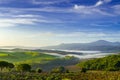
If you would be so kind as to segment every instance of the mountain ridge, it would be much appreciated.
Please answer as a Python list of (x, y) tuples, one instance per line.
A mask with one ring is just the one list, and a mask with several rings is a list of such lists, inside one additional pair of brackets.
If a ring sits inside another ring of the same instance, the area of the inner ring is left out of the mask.
[(67, 42), (67, 44), (63, 43), (59, 45), (54, 46), (42, 47), (42, 49), (61, 49), (74, 50), (97, 50), (101, 51), (114, 50), (120, 50), (120, 42), (112, 42), (104, 40), (99, 40), (97, 41), (96, 41), (88, 43), (72, 43), (68, 44)]

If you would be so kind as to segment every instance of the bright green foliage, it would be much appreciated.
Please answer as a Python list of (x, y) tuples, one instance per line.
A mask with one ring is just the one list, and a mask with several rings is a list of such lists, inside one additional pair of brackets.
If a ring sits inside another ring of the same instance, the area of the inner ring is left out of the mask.
[(1, 53), (0, 52), (0, 57), (5, 57), (9, 56), (9, 54)]
[(20, 64), (18, 65), (17, 65), (16, 69), (18, 70), (16, 71), (26, 72), (27, 71), (31, 71), (31, 66), (28, 64)]
[(60, 66), (61, 67), (54, 68), (52, 71), (52, 72), (57, 73), (62, 73), (66, 72), (66, 69), (64, 67)]
[(84, 68), (85, 68), (89, 70), (108, 70), (113, 71), (120, 70), (120, 55), (112, 55), (102, 58), (94, 59), (82, 62), (77, 65), (81, 67)]
[(26, 51), (22, 52), (18, 51), (15, 52), (15, 51), (11, 52), (0, 52), (0, 61), (5, 61), (10, 62), (15, 64), (18, 63), (30, 63), (28, 64), (37, 63), (44, 63), (55, 59), (58, 57), (50, 55), (42, 53), (31, 51)]

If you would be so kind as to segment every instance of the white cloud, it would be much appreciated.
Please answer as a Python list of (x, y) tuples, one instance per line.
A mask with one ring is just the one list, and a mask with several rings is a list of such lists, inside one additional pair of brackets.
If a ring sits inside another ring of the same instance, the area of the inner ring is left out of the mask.
[(54, 20), (42, 19), (36, 19), (32, 18), (34, 19), (29, 18), (31, 19), (23, 18), (2, 18), (4, 19), (0, 19), (0, 27), (14, 27), (20, 25), (36, 25), (38, 23), (61, 23), (61, 21)]
[(74, 5), (74, 10), (72, 10), (78, 13), (84, 14), (88, 14), (101, 15), (109, 16), (113, 16), (115, 15), (106, 11), (102, 8), (102, 9), (98, 7), (106, 3), (108, 3), (112, 1), (110, 0), (98, 0), (100, 1), (96, 2), (96, 4), (89, 6), (79, 5), (75, 4), (77, 5)]
[[(32, 14), (25, 14), (21, 12), (16, 14), (11, 12), (12, 13), (2, 13), (1, 11), (0, 16), (0, 27), (14, 27), (20, 25), (37, 25), (39, 23), (63, 23), (63, 21), (61, 21), (58, 19), (52, 19), (48, 17), (40, 15)], [(13, 10), (17, 10), (17, 8), (14, 9), (14, 7)], [(8, 8), (10, 10), (11, 9), (12, 9), (11, 7), (10, 9), (8, 7), (7, 10)]]
[(23, 14), (19, 15), (15, 15), (17, 16), (13, 15), (13, 17), (21, 17), (26, 18), (24, 17), (29, 18), (40, 17), (42, 17), (38, 15), (26, 14)]
[(104, 33), (99, 32), (101, 33), (98, 32), (72, 32), (74, 33), (62, 34), (57, 34), (57, 36), (62, 37), (84, 37), (82, 36), (87, 37), (103, 37), (107, 35)]
[(36, 23), (34, 22), (39, 20), (35, 19), (26, 19), (18, 18), (20, 19), (15, 19), (5, 18), (7, 19), (3, 18), (5, 19), (0, 19), (0, 27), (12, 27), (23, 24), (30, 24), (31, 25)]
[(111, 2), (113, 0), (100, 0), (93, 6), (97, 7), (103, 5), (103, 4)]
[(99, 0), (95, 5), (95, 7), (102, 5), (104, 2), (101, 0)]
[(84, 6), (80, 5), (76, 5), (75, 4), (74, 9), (73, 11), (77, 13), (84, 14), (89, 14), (94, 15), (92, 14), (96, 15), (100, 15), (111, 16), (115, 16), (113, 14), (109, 13), (98, 8), (94, 6)]
[(35, 4), (41, 4), (46, 5), (59, 3), (68, 1), (70, 0), (32, 0), (32, 3)]
[(79, 32), (65, 33), (57, 33), (49, 32), (46, 32), (42, 33), (38, 33), (28, 36), (31, 37), (44, 37), (49, 38), (47, 37), (51, 38), (49, 37), (56, 38), (54, 37), (63, 38), (75, 38), (75, 37), (79, 38), (86, 37), (84, 38), (91, 37), (102, 37), (107, 36), (107, 34), (100, 32)]

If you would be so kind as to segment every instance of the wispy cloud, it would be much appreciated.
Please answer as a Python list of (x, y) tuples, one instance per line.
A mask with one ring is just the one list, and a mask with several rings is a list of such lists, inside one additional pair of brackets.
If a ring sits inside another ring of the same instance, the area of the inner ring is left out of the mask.
[(47, 37), (52, 37), (65, 38), (76, 38), (74, 37), (82, 38), (83, 36), (86, 37), (103, 37), (107, 36), (107, 34), (102, 32), (87, 32), (89, 33), (83, 32), (79, 32), (65, 33), (57, 33), (49, 32), (45, 32), (43, 33), (38, 33), (34, 34), (31, 36), (29, 37), (41, 37), (39, 36), (43, 37), (42, 36), (49, 38)]
[(79, 5), (75, 4), (77, 5), (74, 5), (74, 10), (75, 8), (76, 12), (83, 14), (92, 14), (96, 15), (96, 14), (108, 16), (114, 16), (114, 14), (110, 13), (103, 9), (105, 8), (102, 8), (102, 9), (98, 7), (100, 6), (107, 3), (111, 2), (113, 0), (98, 0), (100, 1), (96, 2), (96, 4), (89, 6)]
[[(73, 43), (86, 42), (89, 41), (87, 42), (92, 41), (93, 41), (97, 40), (102, 39), (106, 40), (119, 41), (120, 37), (120, 33), (119, 35), (120, 32), (115, 32), (117, 33), (112, 32), (112, 33), (98, 32), (79, 32), (65, 33), (57, 33), (49, 32), (46, 32), (42, 33), (36, 33), (31, 35), (33, 36), (27, 36), (30, 38), (34, 38), (32, 39), (37, 38), (42, 38), (42, 40), (48, 40), (48, 39), (54, 43), (55, 41), (57, 44), (64, 43)], [(115, 39), (117, 40), (114, 40)]]
[(110, 2), (113, 0), (100, 0), (93, 6), (97, 7)]
[(100, 0), (95, 4), (95, 7), (99, 6), (103, 4), (103, 2), (104, 1)]
[(67, 0), (32, 0), (32, 3), (35, 4), (39, 4), (46, 5), (59, 3), (69, 1)]
[[(21, 12), (17, 13), (12, 12), (4, 13), (1, 11), (0, 16), (0, 27), (16, 27), (14, 26), (18, 27), (18, 25), (38, 25), (40, 23), (62, 23), (64, 22), (58, 19), (50, 18), (48, 16), (44, 16), (39, 14), (32, 14), (30, 10), (30, 12), (23, 9), (24, 10), (20, 9), (19, 11)], [(3, 11), (3, 9), (8, 10), (6, 9), (11, 10), (15, 10), (15, 11), (19, 8), (8, 8), (4, 9), (6, 8), (1, 8)]]
[(114, 14), (110, 13), (107, 12), (100, 9), (100, 8), (93, 6), (95, 5), (91, 6), (87, 6), (79, 5), (74, 5), (74, 11), (78, 13), (90, 15), (101, 15), (110, 16), (114, 16)]
[(27, 24), (31, 25), (35, 24), (35, 22), (39, 20), (35, 19), (22, 19), (24, 18), (16, 19), (12, 19), (6, 18), (8, 19), (3, 18), (5, 19), (0, 19), (0, 27), (13, 27), (19, 25), (24, 25), (22, 24), (27, 25)]
[(106, 34), (101, 32), (86, 32), (88, 33), (84, 32), (72, 32), (74, 33), (63, 34), (59, 34), (56, 36), (63, 37), (79, 37), (79, 38), (84, 36), (85, 37), (102, 37), (106, 36)]
[(112, 6), (113, 12), (117, 14), (118, 15), (120, 15), (120, 4), (118, 5), (116, 5)]

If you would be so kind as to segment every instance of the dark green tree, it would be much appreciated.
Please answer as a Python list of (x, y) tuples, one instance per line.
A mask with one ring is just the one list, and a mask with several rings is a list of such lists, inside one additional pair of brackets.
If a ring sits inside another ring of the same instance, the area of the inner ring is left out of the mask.
[(3, 68), (7, 68), (9, 63), (5, 61), (0, 61), (0, 67), (2, 72)]
[(42, 71), (43, 70), (39, 68), (35, 71), (38, 73), (41, 73)]
[(10, 68), (14, 68), (14, 64), (10, 63), (8, 63), (8, 67)]
[(31, 66), (28, 64), (19, 64), (19, 66), (18, 64), (16, 68), (17, 70), (18, 71), (24, 72), (31, 71)]

